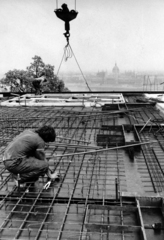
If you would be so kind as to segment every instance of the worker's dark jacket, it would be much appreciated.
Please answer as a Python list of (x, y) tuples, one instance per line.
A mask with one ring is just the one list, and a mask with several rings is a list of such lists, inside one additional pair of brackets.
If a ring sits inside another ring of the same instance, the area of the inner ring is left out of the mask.
[(33, 84), (34, 89), (35, 87), (35, 94), (41, 94), (41, 79), (40, 81), (38, 80), (33, 80), (32, 84)]
[(44, 161), (44, 151), (41, 158), (39, 151), (43, 152), (45, 145), (45, 143), (41, 137), (35, 132), (31, 130), (25, 130), (25, 131), (13, 139), (13, 140), (8, 146), (5, 151), (3, 159), (5, 167), (6, 167), (8, 171), (16, 175), (19, 174), (21, 179), (20, 182), (35, 181), (37, 180), (40, 175), (44, 175), (48, 170), (48, 163)]

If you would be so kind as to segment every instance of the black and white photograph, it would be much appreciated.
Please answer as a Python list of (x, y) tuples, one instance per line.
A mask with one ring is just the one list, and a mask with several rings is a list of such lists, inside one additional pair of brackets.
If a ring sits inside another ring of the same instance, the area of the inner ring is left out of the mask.
[(7, 0), (0, 0), (0, 240), (160, 240), (164, 240), (164, 0)]

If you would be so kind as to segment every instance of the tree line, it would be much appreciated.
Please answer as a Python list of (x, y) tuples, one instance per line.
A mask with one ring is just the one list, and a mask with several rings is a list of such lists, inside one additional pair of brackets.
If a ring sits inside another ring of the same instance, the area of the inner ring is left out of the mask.
[(1, 83), (5, 84), (10, 86), (11, 92), (34, 92), (35, 90), (33, 86), (32, 82), (34, 79), (44, 75), (45, 76), (47, 80), (47, 84), (43, 86), (42, 91), (43, 92), (69, 92), (69, 89), (65, 87), (63, 80), (61, 80), (55, 75), (54, 70), (54, 66), (50, 65), (51, 64), (46, 64), (42, 61), (41, 57), (35, 55), (32, 59), (33, 59), (33, 62), (25, 69), (27, 70), (20, 70), (16, 69), (8, 71), (5, 75), (5, 76), (1, 81)]

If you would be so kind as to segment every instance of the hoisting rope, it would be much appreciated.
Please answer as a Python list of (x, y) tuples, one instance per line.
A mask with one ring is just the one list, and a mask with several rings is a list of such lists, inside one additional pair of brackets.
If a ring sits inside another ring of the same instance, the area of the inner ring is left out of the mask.
[(63, 60), (65, 59), (65, 61), (66, 61), (73, 56), (74, 56), (76, 62), (82, 75), (87, 86), (90, 92), (92, 92), (90, 87), (89, 86), (89, 85), (85, 77), (79, 64), (75, 55), (69, 42), (68, 40), (67, 43), (67, 44), (64, 48), (64, 53), (62, 57), (62, 59), (59, 66), (57, 73), (57, 77), (59, 73), (59, 69), (60, 70)]
[(73, 57), (72, 56), (72, 51), (71, 51), (69, 43), (67, 43), (67, 44), (64, 48), (64, 53), (62, 57), (62, 60), (61, 61), (56, 75), (58, 76), (61, 65), (64, 59), (65, 59), (66, 62), (68, 59), (69, 58)]
[(72, 49), (70, 45), (70, 48), (75, 59), (80, 71), (81, 71), (81, 73), (88, 88), (91, 93), (91, 90), (85, 77), (82, 71), (82, 69), (81, 69), (79, 64), (75, 56), (75, 54), (74, 54)]
[(56, 75), (58, 76), (59, 71), (62, 63), (63, 61), (64, 58), (66, 62), (67, 61), (69, 57), (70, 59), (73, 55), (73, 54), (70, 47), (69, 42), (69, 38), (67, 35), (66, 40), (67, 38), (67, 44), (64, 48), (64, 53), (61, 61)]
[(75, 10), (72, 10), (70, 11), (66, 3), (62, 4), (61, 8), (58, 9), (58, 1), (56, 0), (56, 5), (57, 9), (54, 11), (57, 17), (65, 22), (65, 28), (66, 32), (64, 33), (64, 37), (65, 35), (67, 41), (67, 45), (64, 48), (64, 53), (61, 62), (59, 66), (59, 68), (57, 72), (57, 77), (62, 63), (64, 58), (66, 61), (73, 56), (74, 56), (76, 62), (79, 68), (87, 86), (90, 92), (91, 90), (83, 73), (72, 49), (69, 43), (70, 32), (70, 23), (68, 23), (77, 17), (78, 12), (76, 12), (76, 0), (75, 1)]
[(68, 42), (64, 49), (64, 57), (66, 62), (68, 59), (68, 58), (72, 58), (73, 54), (70, 46)]

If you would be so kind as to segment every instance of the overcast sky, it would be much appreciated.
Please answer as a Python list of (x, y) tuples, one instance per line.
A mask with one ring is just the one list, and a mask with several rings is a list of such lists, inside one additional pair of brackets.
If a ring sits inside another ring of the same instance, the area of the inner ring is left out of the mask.
[[(142, 70), (164, 70), (164, 0), (76, 0), (76, 9), (79, 13), (76, 19), (70, 22), (71, 31), (70, 44), (81, 68), (84, 71), (97, 71), (106, 70), (110, 72), (116, 62), (120, 69), (120, 71), (131, 70), (137, 71)], [(10, 70), (17, 69), (25, 69), (32, 61), (32, 57), (36, 55), (40, 56), (46, 64), (54, 65), (56, 73), (60, 64), (66, 42), (64, 35), (64, 22), (56, 17), (54, 10), (56, 7), (56, 0), (0, 0), (0, 75)], [(80, 71), (74, 58), (70, 58), (67, 62), (63, 62), (60, 71)], [(67, 3), (70, 9), (75, 9), (75, 0), (58, 0), (58, 9), (63, 3)]]

